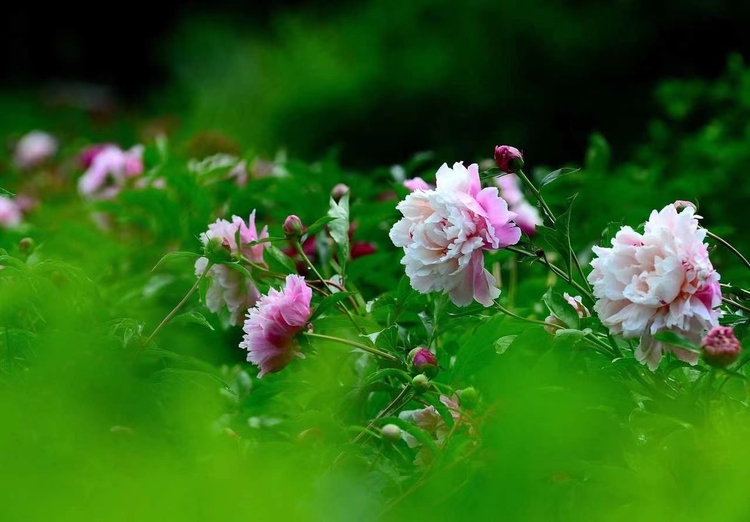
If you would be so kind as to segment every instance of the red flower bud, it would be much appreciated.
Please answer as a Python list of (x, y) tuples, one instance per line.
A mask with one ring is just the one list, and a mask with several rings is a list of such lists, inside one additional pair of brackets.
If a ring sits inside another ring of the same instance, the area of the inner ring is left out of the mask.
[(408, 359), (412, 367), (416, 373), (423, 373), (430, 377), (434, 376), (437, 372), (438, 368), (437, 360), (434, 354), (425, 348), (414, 348), (409, 354)]
[(303, 231), (303, 226), (301, 221), (299, 217), (295, 215), (289, 215), (285, 220), (283, 226), (283, 230), (286, 237), (291, 239), (294, 238), (298, 238), (302, 235)]
[(523, 167), (524, 163), (522, 153), (517, 149), (513, 147), (505, 145), (495, 147), (494, 155), (495, 163), (500, 170), (506, 173), (515, 173)]
[(731, 327), (721, 326), (716, 326), (711, 329), (703, 340), (703, 356), (705, 361), (710, 365), (718, 367), (724, 367), (734, 362), (737, 358), (742, 348)]

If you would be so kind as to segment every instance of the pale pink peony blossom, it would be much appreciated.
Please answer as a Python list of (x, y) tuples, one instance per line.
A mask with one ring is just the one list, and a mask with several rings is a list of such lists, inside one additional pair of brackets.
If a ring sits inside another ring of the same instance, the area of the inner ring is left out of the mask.
[(243, 327), (245, 334), (239, 347), (248, 350), (247, 360), (260, 368), (259, 379), (268, 373), (279, 371), (288, 365), (294, 357), (303, 358), (296, 337), (306, 326), (310, 318), (312, 291), (306, 284), (303, 277), (296, 275), (288, 275), (283, 290), (271, 289), (267, 295), (261, 297), (255, 307), (249, 310)]
[(516, 218), (514, 220), (524, 233), (530, 236), (536, 233), (536, 227), (543, 224), (543, 221), (539, 210), (528, 201), (523, 194), (520, 187), (520, 180), (517, 175), (512, 173), (495, 178), (497, 184), (500, 189), (500, 196), (507, 201), (510, 210), (516, 214)]
[(603, 323), (613, 333), (628, 338), (641, 338), (635, 357), (652, 370), (657, 369), (663, 352), (672, 351), (680, 359), (694, 365), (698, 359), (698, 354), (675, 348), (653, 339), (654, 334), (671, 330), (699, 344), (706, 331), (717, 325), (722, 312), (716, 308), (722, 303), (718, 276), (709, 259), (705, 242), (706, 230), (700, 227), (694, 208), (687, 206), (679, 212), (674, 204), (669, 204), (660, 211), (652, 212), (642, 235), (628, 226), (621, 228), (612, 241), (612, 248), (593, 247), (593, 251), (598, 257), (591, 262), (593, 269), (588, 278), (597, 301), (594, 308)]
[[(433, 436), (436, 440), (438, 444), (442, 443), (449, 432), (449, 428), (440, 414), (434, 406), (430, 405), (422, 409), (402, 411), (398, 416), (403, 420), (414, 422), (420, 428)], [(460, 406), (458, 396), (454, 394), (451, 398), (444, 395), (439, 396), (440, 402), (449, 409), (455, 424), (460, 421)], [(418, 440), (411, 435), (405, 434), (404, 439), (410, 447), (414, 448), (419, 445)]]
[(404, 180), (402, 185), (411, 191), (420, 190), (430, 190), (436, 188), (429, 184), (420, 177), (415, 177), (413, 178)]
[(87, 169), (78, 182), (78, 190), (83, 196), (93, 199), (112, 199), (122, 190), (128, 179), (141, 175), (145, 171), (142, 158), (144, 147), (139, 144), (126, 151), (115, 145), (107, 145), (100, 147), (90, 148), (85, 151), (82, 157), (82, 161), (90, 163)]
[(14, 162), (20, 169), (30, 169), (44, 162), (55, 154), (58, 147), (57, 140), (48, 133), (40, 131), (32, 131), (21, 138), (16, 144), (14, 151)]
[[(252, 280), (236, 270), (222, 264), (213, 264), (206, 275), (211, 279), (211, 285), (206, 294), (205, 303), (210, 312), (218, 313), (224, 306), (230, 311), (230, 325), (242, 325), (246, 311), (257, 303), (260, 294)], [(255, 223), (255, 210), (250, 215), (247, 225), (239, 216), (232, 216), (232, 222), (220, 219), (209, 225), (208, 231), (202, 234), (201, 239), (205, 245), (214, 238), (219, 239), (222, 246), (236, 259), (241, 255), (254, 263), (264, 265), (263, 258), (264, 242), (254, 246), (248, 246), (251, 242), (268, 237), (267, 226), (258, 235)], [(204, 273), (208, 263), (207, 257), (200, 257), (195, 264), (195, 274), (198, 276)], [(236, 243), (239, 237), (240, 244)]]
[(0, 195), (0, 227), (7, 228), (14, 228), (21, 224), (22, 218), (22, 214), (21, 209), (15, 200), (9, 197)]
[(512, 220), (517, 216), (508, 210), (505, 200), (499, 197), (497, 187), (481, 189), (477, 163), (466, 168), (462, 163), (455, 163), (452, 169), (444, 163), (437, 172), (435, 190), (415, 190), (396, 206), (404, 217), (391, 228), (390, 237), (395, 246), (403, 248), (405, 254), (402, 260), (413, 288), (422, 293), (444, 291), (456, 305), (467, 306), (474, 299), (488, 307), (500, 293), (493, 276), (484, 268), (483, 250), (503, 248), (517, 243), (522, 233)]

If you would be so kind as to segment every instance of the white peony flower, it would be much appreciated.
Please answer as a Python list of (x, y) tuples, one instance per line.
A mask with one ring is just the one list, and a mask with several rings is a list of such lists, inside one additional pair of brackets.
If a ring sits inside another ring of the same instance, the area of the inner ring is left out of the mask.
[(437, 172), (435, 190), (415, 190), (396, 206), (404, 217), (391, 228), (390, 237), (395, 246), (404, 248), (404, 255), (402, 261), (413, 288), (422, 293), (444, 291), (456, 305), (467, 306), (474, 299), (488, 307), (501, 291), (495, 287), (496, 280), (484, 267), (483, 250), (501, 248), (517, 243), (522, 232), (512, 220), (516, 217), (494, 187), (481, 189), (477, 164), (472, 164), (467, 168), (457, 162), (451, 169), (444, 163)]
[(628, 338), (641, 338), (635, 357), (653, 371), (657, 368), (663, 352), (673, 351), (677, 357), (692, 364), (697, 362), (698, 354), (678, 349), (654, 340), (652, 336), (663, 331), (673, 331), (699, 343), (706, 331), (717, 324), (721, 313), (716, 307), (722, 302), (718, 276), (709, 259), (705, 239), (706, 231), (699, 227), (694, 208), (687, 206), (679, 213), (673, 203), (658, 212), (653, 210), (642, 235), (626, 225), (613, 238), (611, 248), (593, 247), (593, 251), (598, 257), (591, 262), (593, 269), (588, 278), (597, 301), (594, 308), (603, 323), (613, 333)]

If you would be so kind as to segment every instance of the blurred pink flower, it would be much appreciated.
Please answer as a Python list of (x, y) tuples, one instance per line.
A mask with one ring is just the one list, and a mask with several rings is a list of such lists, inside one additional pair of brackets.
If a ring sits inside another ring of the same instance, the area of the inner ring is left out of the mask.
[(49, 134), (41, 131), (32, 131), (21, 138), (16, 144), (14, 152), (14, 163), (20, 168), (25, 169), (29, 169), (43, 162), (52, 157), (56, 153), (58, 146), (56, 139)]
[(413, 288), (422, 293), (444, 291), (456, 305), (467, 306), (474, 299), (488, 307), (500, 292), (493, 277), (484, 267), (483, 250), (502, 248), (517, 243), (522, 233), (512, 220), (517, 216), (508, 210), (506, 201), (499, 197), (497, 187), (481, 189), (477, 163), (465, 168), (462, 163), (455, 163), (452, 169), (443, 163), (436, 175), (436, 190), (418, 190), (408, 195), (397, 207), (404, 217), (391, 228), (390, 237), (395, 246), (404, 248), (404, 255), (402, 261)]
[(305, 282), (303, 277), (296, 275), (288, 275), (283, 290), (270, 289), (269, 294), (261, 297), (256, 306), (249, 310), (243, 327), (245, 334), (239, 347), (248, 350), (247, 360), (260, 368), (259, 379), (268, 373), (279, 371), (288, 365), (294, 357), (304, 358), (299, 349), (299, 345), (295, 338), (306, 326), (310, 317), (312, 292)]
[[(398, 416), (403, 420), (411, 420), (421, 429), (434, 436), (438, 444), (442, 443), (449, 432), (449, 428), (435, 407), (431, 405), (421, 409), (404, 411)], [(460, 422), (460, 408), (458, 396), (454, 394), (451, 398), (444, 395), (439, 396), (440, 402), (448, 408), (455, 423)], [(404, 439), (411, 448), (415, 447), (420, 444), (414, 437), (407, 435)]]
[(13, 228), (21, 224), (22, 218), (21, 209), (15, 200), (6, 196), (0, 195), (0, 227), (7, 228)]
[[(210, 312), (218, 313), (225, 305), (230, 313), (230, 325), (242, 325), (245, 312), (255, 304), (261, 295), (252, 280), (238, 271), (222, 264), (214, 264), (205, 275), (211, 279), (211, 285), (206, 294), (205, 303)], [(232, 216), (232, 222), (220, 219), (209, 225), (208, 231), (201, 235), (201, 239), (205, 246), (212, 238), (220, 238), (222, 246), (228, 250), (235, 259), (241, 255), (254, 263), (263, 265), (263, 250), (267, 244), (263, 243), (253, 246), (247, 246), (252, 242), (269, 236), (266, 226), (258, 236), (255, 223), (255, 210), (250, 215), (247, 225), (239, 216)], [(195, 273), (198, 277), (205, 271), (208, 261), (207, 257), (200, 257), (195, 264)], [(236, 244), (239, 236), (240, 245)]]
[(680, 360), (695, 364), (698, 358), (697, 354), (669, 346), (653, 339), (653, 335), (668, 330), (684, 336), (699, 344), (705, 332), (717, 324), (722, 312), (716, 308), (722, 303), (719, 276), (709, 260), (707, 246), (704, 242), (706, 231), (700, 228), (692, 206), (684, 207), (679, 213), (674, 204), (669, 204), (660, 211), (653, 210), (642, 235), (628, 226), (621, 228), (613, 239), (611, 248), (593, 247), (596, 257), (591, 263), (593, 270), (588, 278), (597, 301), (594, 308), (603, 323), (612, 333), (621, 334), (626, 338), (641, 338), (635, 357), (652, 370), (657, 369), (663, 352), (673, 351)]
[(520, 188), (520, 180), (516, 174), (507, 174), (495, 179), (497, 184), (500, 188), (500, 196), (507, 201), (511, 211), (517, 215), (514, 220), (524, 233), (530, 236), (536, 233), (536, 226), (544, 224), (538, 209), (527, 201)]
[(127, 151), (125, 151), (114, 145), (106, 145), (88, 155), (84, 153), (81, 161), (85, 163), (90, 161), (88, 168), (78, 182), (78, 189), (81, 194), (92, 199), (110, 199), (116, 196), (124, 186), (128, 179), (142, 174), (144, 169), (142, 158), (144, 146), (138, 144)]
[(714, 326), (708, 333), (703, 340), (702, 345), (704, 358), (711, 366), (723, 367), (733, 363), (738, 357), (742, 349), (740, 342), (736, 337), (733, 328), (726, 326)]
[(416, 177), (409, 179), (403, 181), (403, 186), (412, 191), (419, 190), (428, 190), (436, 188), (429, 184), (420, 177)]

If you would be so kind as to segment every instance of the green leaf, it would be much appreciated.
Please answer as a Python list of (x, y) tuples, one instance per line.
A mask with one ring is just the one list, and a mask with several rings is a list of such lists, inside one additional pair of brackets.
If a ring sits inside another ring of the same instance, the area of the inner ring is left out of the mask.
[(500, 338), (495, 342), (496, 354), (503, 355), (512, 344), (518, 336), (516, 335), (507, 335)]
[(496, 167), (492, 167), (487, 170), (480, 173), (479, 176), (481, 181), (485, 181), (494, 178), (500, 177), (509, 174)]
[(580, 321), (577, 311), (568, 303), (562, 295), (552, 291), (552, 289), (548, 289), (548, 291), (543, 295), (542, 299), (552, 315), (553, 315), (559, 319), (571, 329), (578, 330)]
[(701, 347), (690, 340), (672, 331), (664, 331), (653, 335), (653, 339), (678, 348), (696, 353), (701, 353)]
[(275, 246), (269, 243), (263, 250), (264, 257), (269, 267), (273, 269), (282, 271), (286, 273), (297, 273), (296, 267), (291, 259), (285, 253)]
[(352, 292), (338, 292), (325, 297), (318, 305), (313, 312), (309, 320), (312, 321), (321, 315), (325, 312), (329, 310), (338, 303), (342, 301), (355, 294)]
[(168, 253), (161, 258), (152, 269), (152, 271), (155, 270), (163, 264), (169, 262), (179, 260), (183, 260), (187, 259), (193, 261), (194, 261), (202, 256), (194, 252), (180, 251), (176, 252), (172, 252)]
[(341, 274), (345, 273), (345, 267), (349, 254), (349, 195), (348, 193), (341, 197), (338, 203), (332, 198), (330, 200), (330, 208), (327, 215), (332, 218), (328, 225), (330, 234), (337, 246), (337, 250), (339, 255), (339, 262), (341, 266)]
[(549, 173), (545, 176), (540, 183), (540, 189), (545, 186), (560, 178), (579, 171), (581, 169), (575, 168), (562, 168)]
[(170, 322), (173, 324), (197, 324), (205, 327), (213, 331), (214, 329), (213, 327), (202, 314), (196, 311), (190, 311), (176, 316), (172, 318)]
[(309, 226), (299, 241), (302, 243), (311, 236), (316, 234), (321, 231), (324, 227), (337, 218), (329, 215), (317, 219), (314, 223)]

